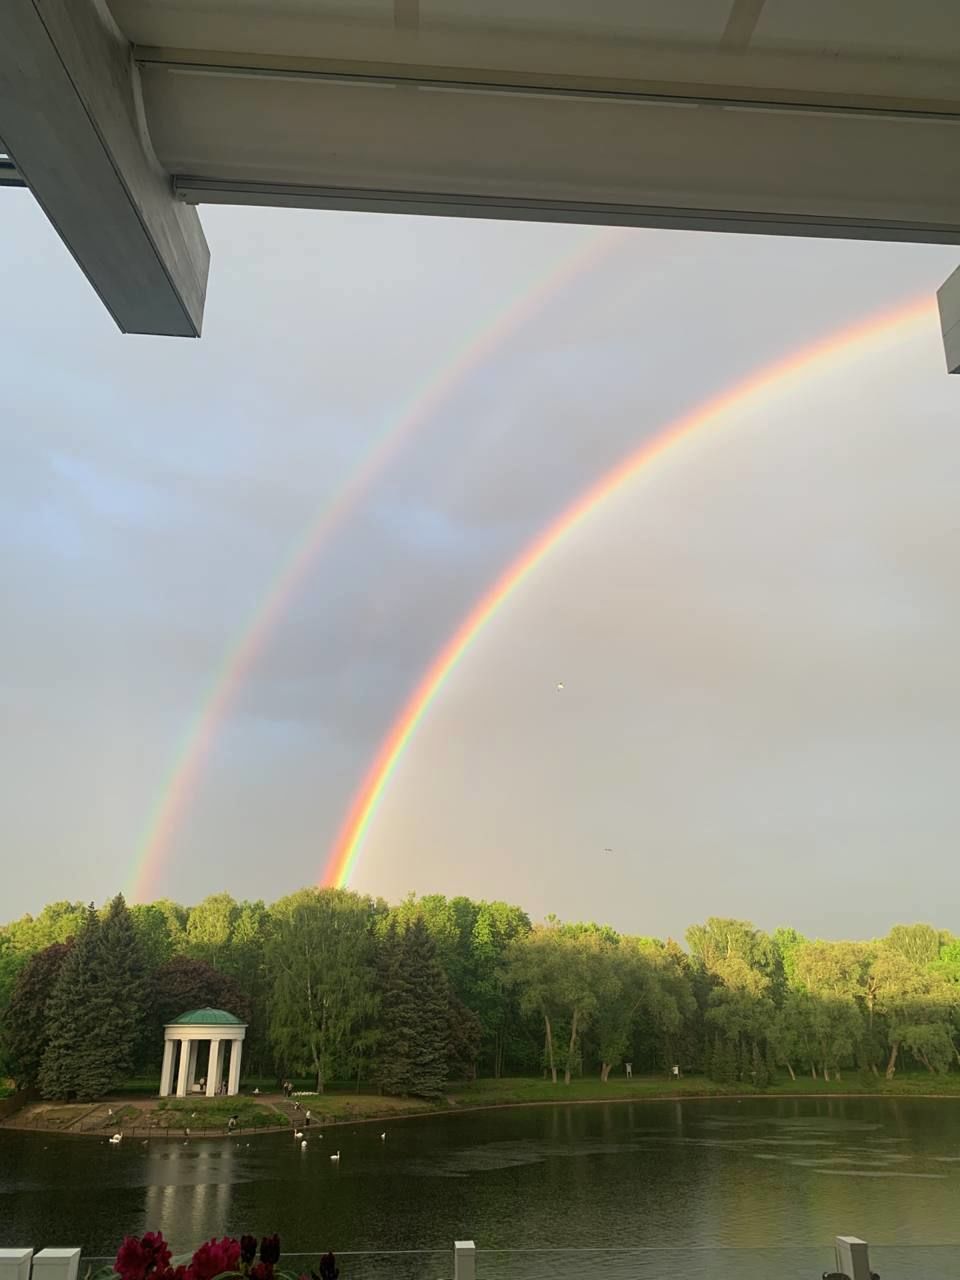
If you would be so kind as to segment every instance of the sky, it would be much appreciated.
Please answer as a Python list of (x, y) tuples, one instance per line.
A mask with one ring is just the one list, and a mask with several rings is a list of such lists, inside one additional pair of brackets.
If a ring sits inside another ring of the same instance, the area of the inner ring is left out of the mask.
[[(201, 210), (213, 262), (201, 341), (121, 336), (28, 193), (0, 192), (0, 261), (3, 467), (0, 471), (0, 790), (3, 920), (59, 899), (98, 900), (127, 889), (184, 736), (219, 671), (305, 534), (418, 395), (499, 318), (501, 337), (435, 400), (321, 546), (227, 707), (193, 787), (161, 850), (155, 892), (189, 903), (218, 890), (270, 900), (318, 879), (356, 787), (420, 676), (478, 598), (534, 536), (584, 490), (678, 414), (808, 341), (937, 287), (957, 264), (953, 248), (213, 207)], [(630, 932), (675, 936), (707, 914), (735, 915), (820, 936), (876, 936), (897, 920), (929, 919), (949, 929), (960, 812), (957, 772), (960, 530), (960, 378), (947, 377), (934, 322), (744, 411), (648, 468), (551, 554), (482, 633), (446, 684), (399, 763), (366, 838), (350, 885), (388, 898), (433, 891), (520, 902), (532, 915), (598, 919)]]

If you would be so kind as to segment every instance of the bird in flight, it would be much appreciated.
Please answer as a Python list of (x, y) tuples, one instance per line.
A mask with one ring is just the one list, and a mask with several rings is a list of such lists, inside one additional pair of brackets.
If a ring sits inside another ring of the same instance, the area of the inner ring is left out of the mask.
[(556, 688), (558, 692), (563, 691), (565, 686), (563, 682), (557, 682)]

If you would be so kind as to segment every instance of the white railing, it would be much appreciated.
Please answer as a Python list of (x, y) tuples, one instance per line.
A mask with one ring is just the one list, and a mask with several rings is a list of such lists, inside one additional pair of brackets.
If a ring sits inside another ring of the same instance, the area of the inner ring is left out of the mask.
[[(77, 1280), (81, 1256), (81, 1248), (48, 1248), (35, 1253), (32, 1248), (0, 1248), (0, 1280)], [(870, 1268), (868, 1246), (865, 1241), (853, 1236), (836, 1236), (835, 1241), (836, 1271), (831, 1278), (840, 1276), (844, 1280), (875, 1280)], [(454, 1241), (453, 1250), (453, 1280), (477, 1280), (477, 1251), (474, 1241)], [(810, 1280), (820, 1280), (815, 1275)]]

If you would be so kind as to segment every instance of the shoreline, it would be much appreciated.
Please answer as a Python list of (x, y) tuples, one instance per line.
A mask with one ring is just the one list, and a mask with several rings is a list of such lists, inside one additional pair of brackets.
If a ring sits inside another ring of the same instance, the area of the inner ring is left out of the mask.
[[(839, 1099), (947, 1101), (960, 1101), (960, 1093), (840, 1092), (774, 1092), (718, 1093), (706, 1091), (699, 1092), (646, 1093), (628, 1096), (587, 1098), (564, 1098), (493, 1102), (463, 1106), (451, 1101), (448, 1106), (401, 1112), (396, 1110), (348, 1118), (315, 1119), (313, 1129), (318, 1133), (337, 1127), (437, 1118), (491, 1111), (567, 1106), (646, 1104), (661, 1102), (741, 1102), (751, 1100), (804, 1100)], [(240, 1128), (233, 1131), (203, 1130), (184, 1135), (184, 1130), (162, 1129), (154, 1126), (130, 1127), (126, 1133), (130, 1141), (191, 1143), (204, 1140), (237, 1140), (291, 1132), (291, 1124)], [(48, 1124), (17, 1122), (16, 1114), (0, 1124), (0, 1130), (108, 1141), (107, 1129), (96, 1132)]]

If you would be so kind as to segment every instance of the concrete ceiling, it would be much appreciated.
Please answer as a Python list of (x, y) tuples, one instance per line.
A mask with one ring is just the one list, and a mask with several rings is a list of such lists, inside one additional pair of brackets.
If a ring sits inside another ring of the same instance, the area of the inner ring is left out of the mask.
[[(596, 0), (348, 0), (72, 0), (71, 12), (94, 11), (129, 52), (138, 130), (150, 164), (160, 169), (180, 206), (212, 201), (960, 243), (960, 11), (955, 0)], [(0, 116), (17, 168), (30, 182), (29, 119), (13, 134)], [(8, 0), (9, 4), (55, 24), (63, 0)], [(59, 54), (81, 87), (88, 62)]]

